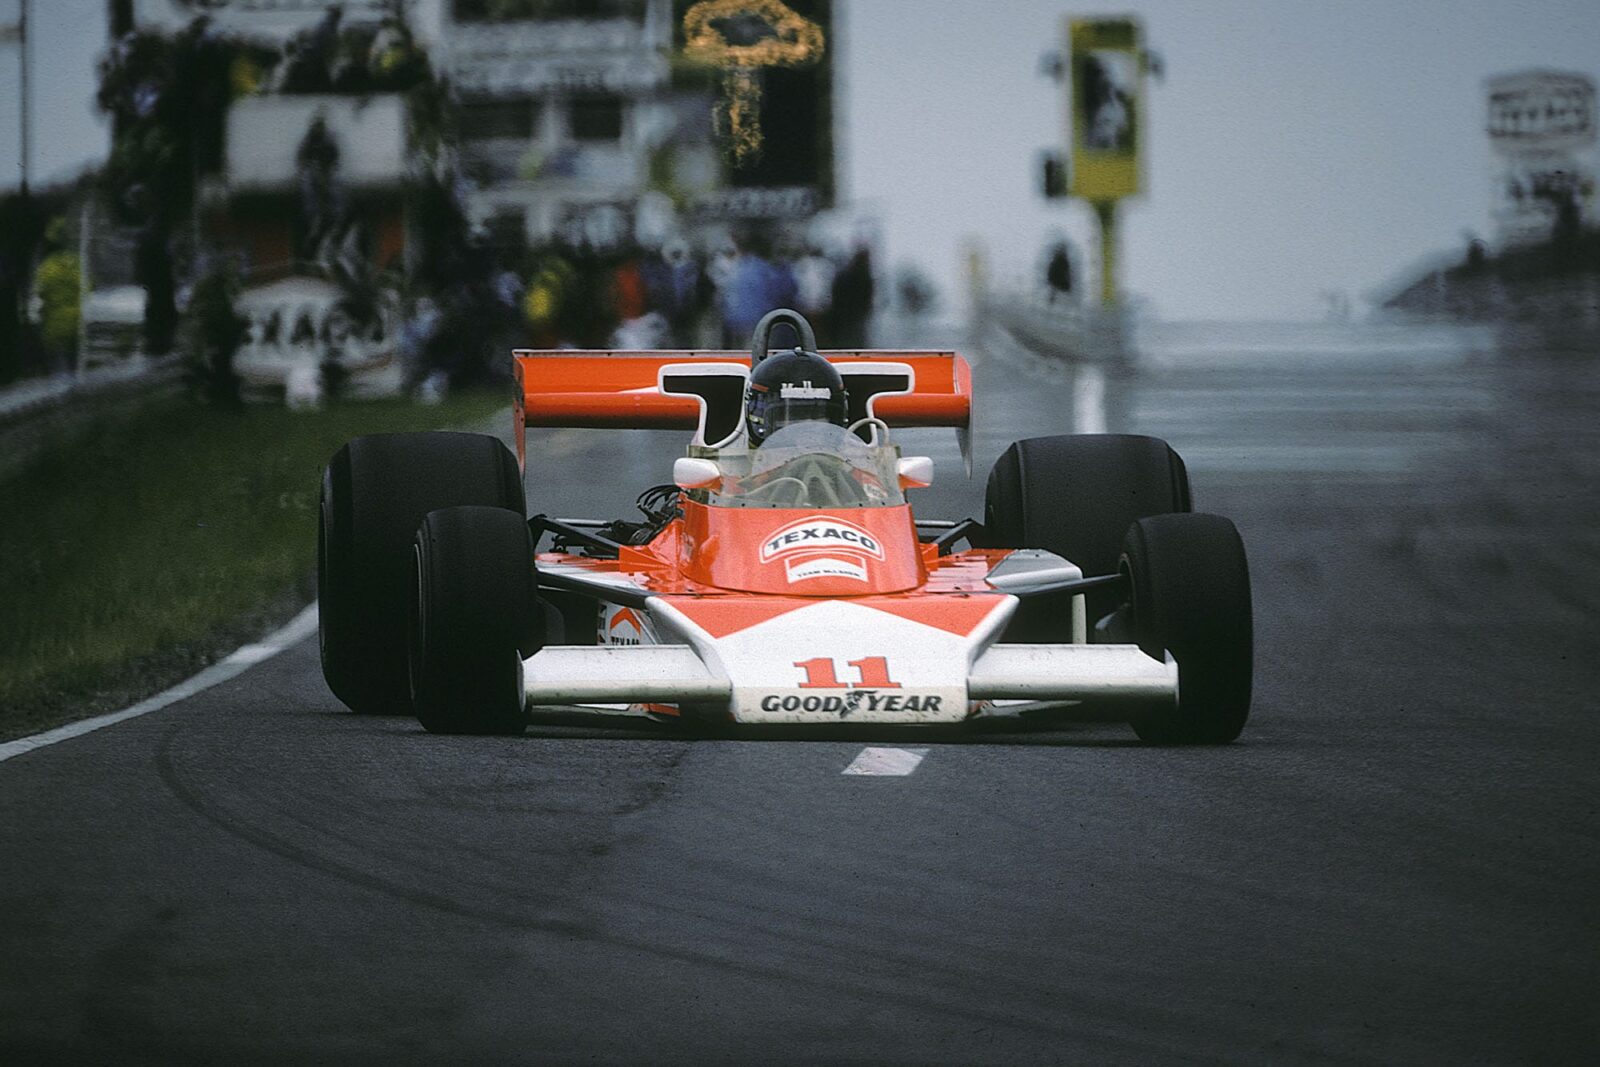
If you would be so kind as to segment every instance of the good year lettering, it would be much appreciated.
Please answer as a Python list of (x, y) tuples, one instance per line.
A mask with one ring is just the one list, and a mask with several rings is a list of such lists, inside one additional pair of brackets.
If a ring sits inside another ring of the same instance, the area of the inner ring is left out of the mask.
[(919, 712), (936, 712), (941, 710), (942, 697), (935, 695), (883, 694), (857, 691), (847, 695), (820, 696), (816, 695), (770, 695), (763, 698), (760, 705), (763, 711), (771, 712), (780, 711), (830, 712), (844, 715), (852, 711)]

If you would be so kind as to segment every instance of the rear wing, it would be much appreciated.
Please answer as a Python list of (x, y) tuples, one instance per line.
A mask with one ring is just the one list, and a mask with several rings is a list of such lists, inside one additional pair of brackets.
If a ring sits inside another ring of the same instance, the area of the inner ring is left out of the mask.
[[(740, 427), (744, 384), (750, 369), (750, 353), (741, 351), (515, 350), (514, 357), (518, 405), (515, 428), (520, 459), (524, 455), (524, 427), (671, 429), (694, 431), (696, 443), (716, 445), (735, 438)], [(820, 353), (836, 366), (852, 391), (852, 418), (868, 413), (894, 427), (955, 427), (967, 453), (971, 415), (971, 369), (965, 359), (953, 351), (899, 350), (845, 350)]]

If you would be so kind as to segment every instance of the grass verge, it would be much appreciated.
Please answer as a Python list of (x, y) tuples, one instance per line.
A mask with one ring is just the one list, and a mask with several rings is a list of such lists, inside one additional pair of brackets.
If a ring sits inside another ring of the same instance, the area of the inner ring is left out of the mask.
[(0, 741), (128, 705), (181, 679), (284, 622), (313, 598), (319, 482), (322, 467), (339, 444), (361, 433), (487, 425), (499, 411), (509, 427), (509, 405), (503, 392), (456, 396), (432, 408), (396, 400), (333, 406), (317, 413), (295, 413), (264, 407), (229, 413), (181, 399), (163, 401), (97, 428), (93, 437), (51, 451), (0, 488)]

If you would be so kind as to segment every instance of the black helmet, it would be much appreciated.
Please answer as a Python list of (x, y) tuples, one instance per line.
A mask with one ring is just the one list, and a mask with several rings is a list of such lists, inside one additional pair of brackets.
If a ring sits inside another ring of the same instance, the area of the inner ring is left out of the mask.
[(836, 368), (819, 354), (797, 347), (791, 350), (775, 353), (760, 361), (751, 374), (746, 395), (746, 424), (749, 444), (756, 447), (785, 425), (805, 421), (824, 421), (840, 427), (847, 427), (847, 395), (842, 377)]

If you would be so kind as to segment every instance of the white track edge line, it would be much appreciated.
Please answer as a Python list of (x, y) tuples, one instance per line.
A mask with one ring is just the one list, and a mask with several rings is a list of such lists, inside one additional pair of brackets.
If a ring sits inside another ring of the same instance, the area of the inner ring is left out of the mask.
[(259, 641), (241, 646), (228, 656), (193, 676), (162, 692), (121, 710), (72, 723), (34, 735), (0, 743), (0, 762), (42, 748), (162, 709), (237, 676), (252, 667), (280, 653), (316, 631), (318, 620), (317, 602), (313, 602), (278, 630)]

